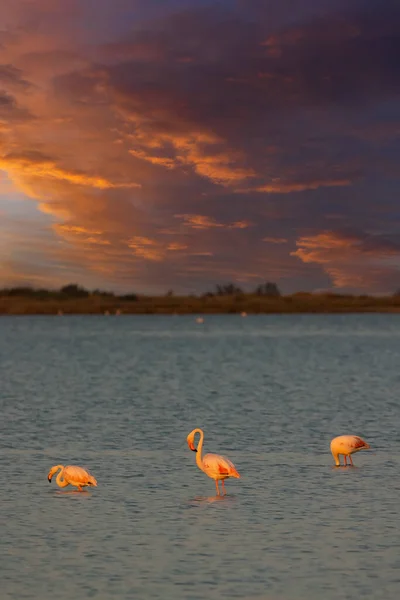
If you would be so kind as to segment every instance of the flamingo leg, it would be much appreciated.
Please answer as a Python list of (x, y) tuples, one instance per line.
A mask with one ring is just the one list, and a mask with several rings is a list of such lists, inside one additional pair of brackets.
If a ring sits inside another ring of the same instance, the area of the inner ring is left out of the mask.
[(222, 480), (222, 486), (224, 494), (223, 495), (227, 494), (226, 493), (225, 487), (224, 480)]
[(220, 495), (220, 492), (218, 484), (218, 480), (215, 480), (217, 495)]
[(347, 466), (347, 457), (348, 456), (344, 455), (344, 466)]
[(354, 466), (353, 463), (351, 455), (349, 455), (349, 459), (351, 466)]

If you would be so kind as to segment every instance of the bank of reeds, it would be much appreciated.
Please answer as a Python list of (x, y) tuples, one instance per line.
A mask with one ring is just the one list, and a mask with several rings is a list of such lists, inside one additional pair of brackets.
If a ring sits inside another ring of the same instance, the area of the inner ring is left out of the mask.
[(400, 296), (357, 296), (334, 294), (317, 294), (299, 293), (285, 296), (279, 295), (274, 296), (239, 293), (228, 295), (207, 294), (200, 296), (177, 296), (173, 295), (155, 296), (128, 295), (124, 296), (102, 293), (86, 293), (72, 297), (65, 293), (42, 290), (29, 293), (10, 293), (10, 290), (0, 290), (0, 315), (29, 315), (118, 314), (241, 314), (316, 313), (400, 313)]

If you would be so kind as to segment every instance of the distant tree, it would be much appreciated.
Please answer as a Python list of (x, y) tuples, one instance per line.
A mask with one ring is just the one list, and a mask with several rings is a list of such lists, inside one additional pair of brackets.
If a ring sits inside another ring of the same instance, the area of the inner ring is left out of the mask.
[(63, 295), (73, 298), (82, 298), (87, 297), (89, 296), (89, 292), (87, 290), (80, 286), (76, 284), (69, 284), (67, 285), (62, 287), (60, 291)]
[(111, 298), (115, 297), (115, 294), (112, 292), (95, 289), (92, 293), (91, 295), (94, 296), (107, 297)]
[(40, 289), (35, 290), (34, 294), (35, 298), (43, 300), (46, 299), (57, 296), (57, 292), (52, 291), (42, 288)]
[(134, 301), (134, 302), (138, 301), (138, 295), (133, 293), (129, 294), (128, 294), (120, 296), (121, 301), (122, 300), (129, 301)]
[(173, 297), (174, 295), (174, 293), (172, 289), (171, 289), (167, 291), (166, 296), (167, 297)]
[(57, 296), (57, 292), (53, 290), (41, 289), (43, 288), (37, 289), (26, 286), (21, 286), (23, 287), (18, 287), (0, 290), (0, 295), (4, 296), (15, 297), (25, 297), (40, 299), (45, 299), (51, 297)]
[(8, 296), (33, 296), (35, 292), (34, 288), (28, 287), (14, 287), (16, 288), (11, 288), (5, 291)]
[(267, 282), (265, 283), (260, 285), (256, 288), (255, 293), (257, 295), (261, 296), (276, 297), (280, 297), (281, 293), (276, 283), (271, 282)]
[(400, 298), (400, 288), (399, 288), (394, 292), (393, 296), (398, 298), (399, 296)]
[(244, 294), (243, 293), (242, 289), (235, 284), (231, 283), (227, 284), (221, 285), (216, 285), (216, 295), (221, 296), (231, 296), (240, 294)]

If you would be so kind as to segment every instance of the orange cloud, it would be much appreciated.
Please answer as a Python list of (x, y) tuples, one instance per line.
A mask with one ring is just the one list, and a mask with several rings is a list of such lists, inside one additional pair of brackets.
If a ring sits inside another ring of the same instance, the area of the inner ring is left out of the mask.
[(34, 161), (28, 156), (7, 155), (0, 158), (0, 169), (6, 171), (11, 179), (19, 179), (27, 177), (42, 178), (61, 180), (77, 185), (93, 187), (100, 189), (141, 187), (139, 183), (114, 183), (100, 176), (92, 176), (87, 174), (61, 168), (53, 161), (48, 159), (35, 157)]
[(157, 241), (149, 238), (138, 236), (136, 236), (128, 241), (128, 247), (133, 250), (134, 254), (138, 257), (148, 260), (153, 261), (162, 261), (164, 257), (164, 253)]
[[(140, 126), (140, 120), (135, 134), (129, 134), (129, 141), (138, 147), (129, 149), (130, 154), (138, 158), (159, 166), (169, 169), (175, 169), (187, 166), (192, 167), (197, 174), (210, 180), (214, 183), (219, 185), (228, 186), (248, 178), (256, 176), (254, 170), (241, 167), (236, 164), (242, 158), (240, 153), (226, 149), (224, 140), (212, 133), (207, 132), (191, 131), (186, 134), (179, 133), (171, 134), (148, 132), (144, 125)], [(188, 123), (189, 130), (193, 127)]]
[(348, 236), (344, 238), (334, 232), (328, 231), (316, 235), (300, 238), (296, 243), (299, 249), (291, 253), (291, 254), (300, 258), (304, 262), (318, 262), (323, 263), (330, 262), (333, 256), (339, 258), (346, 254), (350, 250), (356, 253), (360, 246), (361, 242), (356, 236), (352, 237)]
[(139, 236), (135, 236), (128, 241), (128, 247), (133, 250), (136, 256), (152, 261), (161, 261), (165, 259), (167, 251), (174, 252), (178, 252), (186, 250), (188, 247), (187, 245), (179, 242), (173, 242), (166, 244), (161, 241)]
[(152, 239), (145, 237), (135, 236), (128, 241), (128, 246), (134, 253), (138, 257), (146, 260), (159, 262), (165, 260), (167, 256), (167, 252), (177, 253), (186, 251), (188, 249), (188, 245), (180, 242), (175, 242), (165, 243), (161, 240)]
[(288, 242), (289, 241), (285, 238), (266, 237), (262, 239), (262, 241), (274, 244), (283, 244)]
[(179, 243), (171, 243), (167, 245), (167, 250), (172, 251), (182, 251), (187, 249), (189, 247), (185, 244)]
[(76, 234), (82, 234), (87, 235), (85, 234), (94, 235), (102, 235), (102, 231), (91, 230), (84, 227), (79, 226), (75, 226), (64, 224), (57, 224), (54, 228), (59, 232), (71, 233)]
[(254, 192), (276, 194), (286, 194), (294, 192), (301, 192), (309, 190), (315, 190), (322, 187), (342, 187), (351, 185), (351, 180), (345, 179), (332, 180), (330, 179), (326, 180), (320, 179), (322, 180), (317, 180), (305, 182), (286, 182), (278, 180), (271, 183), (253, 188), (242, 189), (234, 190), (238, 193), (249, 193)]
[(245, 229), (252, 226), (252, 223), (249, 221), (244, 220), (242, 221), (238, 221), (234, 222), (227, 227), (230, 229)]
[(65, 239), (73, 242), (87, 245), (110, 246), (111, 242), (103, 237), (103, 231), (92, 230), (81, 226), (74, 226), (66, 224), (55, 224), (53, 227), (54, 231)]
[(156, 156), (152, 156), (148, 154), (143, 150), (134, 150), (130, 149), (130, 154), (135, 157), (146, 161), (152, 164), (164, 167), (168, 169), (173, 169), (177, 167), (177, 164), (175, 160), (170, 158)]
[(390, 281), (400, 275), (400, 269), (390, 262), (392, 258), (400, 259), (400, 246), (377, 236), (371, 236), (325, 231), (315, 235), (301, 237), (296, 243), (298, 249), (290, 254), (305, 263), (315, 263), (321, 265), (325, 272), (331, 277), (334, 287), (339, 288), (366, 289), (381, 291), (384, 285), (383, 291), (390, 291)]
[(245, 229), (251, 226), (251, 223), (247, 221), (239, 221), (228, 224), (221, 223), (210, 217), (202, 215), (188, 214), (179, 214), (174, 216), (183, 220), (187, 225), (194, 229), (207, 229), (214, 228), (237, 229)]

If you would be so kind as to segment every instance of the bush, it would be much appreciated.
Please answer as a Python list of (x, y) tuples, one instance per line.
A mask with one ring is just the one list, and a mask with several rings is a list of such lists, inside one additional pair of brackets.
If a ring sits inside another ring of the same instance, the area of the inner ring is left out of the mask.
[(82, 287), (76, 284), (69, 284), (63, 287), (62, 287), (60, 291), (62, 295), (66, 296), (70, 298), (84, 298), (89, 296), (89, 292)]

